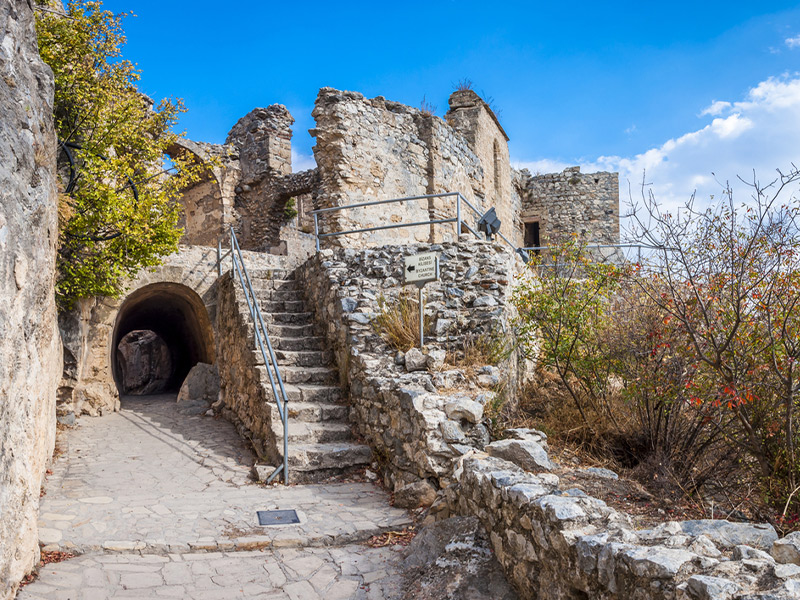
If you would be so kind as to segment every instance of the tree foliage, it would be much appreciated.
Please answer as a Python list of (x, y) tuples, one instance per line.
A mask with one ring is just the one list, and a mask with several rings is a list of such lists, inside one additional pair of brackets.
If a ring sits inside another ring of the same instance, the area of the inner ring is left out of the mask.
[(800, 204), (792, 193), (799, 186), (800, 172), (794, 168), (767, 185), (751, 181), (752, 199), (739, 207), (728, 185), (721, 201), (707, 209), (698, 208), (693, 198), (677, 212), (665, 212), (648, 192), (631, 212), (631, 238), (651, 249), (638, 264), (600, 265), (576, 240), (567, 240), (531, 262), (537, 276), (522, 279), (512, 299), (518, 310), (522, 349), (556, 371), (590, 431), (602, 416), (617, 434), (641, 438), (641, 446), (676, 484), (695, 490), (735, 468), (757, 482), (766, 499), (786, 514), (800, 507), (800, 433), (796, 424), (800, 398)]
[[(56, 291), (60, 305), (67, 308), (78, 298), (97, 295), (119, 296), (124, 278), (135, 275), (141, 268), (158, 264), (161, 257), (175, 251), (182, 231), (177, 226), (181, 208), (176, 199), (180, 192), (200, 175), (201, 167), (188, 157), (173, 156), (172, 175), (164, 168), (165, 154), (179, 137), (171, 130), (183, 108), (180, 100), (164, 100), (156, 105), (136, 88), (140, 76), (133, 64), (120, 56), (125, 40), (122, 24), (123, 17), (104, 10), (100, 1), (69, 0), (62, 15), (60, 3), (41, 2), (37, 15), (37, 29), (40, 55), (53, 71), (55, 78), (54, 120), (60, 144), (59, 171), (62, 177), (60, 216), (59, 276)], [(70, 178), (70, 158), (73, 170)]]

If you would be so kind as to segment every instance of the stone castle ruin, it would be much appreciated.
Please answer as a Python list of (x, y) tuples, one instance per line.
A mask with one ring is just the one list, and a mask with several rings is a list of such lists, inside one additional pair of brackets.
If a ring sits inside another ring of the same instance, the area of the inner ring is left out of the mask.
[[(0, 83), (0, 153), (17, 161), (0, 161), (0, 320), (2, 356), (19, 358), (0, 364), (0, 598), (7, 600), (38, 558), (37, 526), (41, 482), (53, 451), (56, 422), (69, 427), (82, 415), (101, 416), (118, 410), (126, 394), (177, 393), (176, 414), (221, 416), (233, 423), (260, 458), (255, 475), (262, 480), (286, 459), (292, 483), (317, 482), (374, 468), (398, 507), (417, 509), (425, 526), (459, 515), (479, 520), (508, 581), (522, 598), (626, 599), (797, 598), (800, 590), (800, 554), (769, 525), (673, 521), (648, 530), (635, 529), (629, 516), (574, 487), (549, 457), (546, 435), (531, 429), (507, 430), (499, 440), (491, 427), (491, 411), (525, 381), (532, 366), (513, 352), (495, 364), (458, 366), (465, 344), (479, 337), (505, 339), (513, 336), (510, 297), (516, 276), (526, 268), (517, 248), (542, 246), (561, 236), (576, 234), (591, 243), (614, 244), (619, 242), (619, 189), (617, 173), (582, 174), (578, 167), (545, 176), (512, 168), (507, 135), (491, 108), (470, 89), (453, 92), (445, 119), (396, 102), (328, 88), (321, 88), (313, 112), (316, 168), (294, 173), (291, 164), (292, 116), (281, 104), (256, 109), (238, 120), (222, 145), (184, 140), (169, 153), (187, 153), (208, 166), (205, 177), (182, 194), (184, 235), (179, 252), (129, 281), (123, 298), (88, 298), (57, 318), (52, 292), (55, 269), (56, 209), (56, 141), (51, 121), (52, 77), (36, 55), (32, 8), (1, 3), (0, 22), (16, 41), (14, 57), (0, 46), (0, 66), (7, 75)], [(402, 270), (406, 256), (431, 251), (439, 255), (440, 277), (425, 288), (426, 346), (402, 351), (389, 345), (377, 325), (385, 309), (409, 301)], [(178, 546), (150, 538), (118, 543), (144, 554), (217, 550), (217, 540), (187, 539)], [(255, 335), (251, 299), (257, 298), (278, 368), (266, 364)], [(45, 551), (70, 549), (72, 524), (41, 526), (50, 537), (38, 537)], [(239, 283), (227, 237), (233, 227), (254, 292), (250, 298)], [(479, 217), (494, 207), (505, 239), (474, 237)], [(285, 385), (288, 452), (283, 451), (283, 418), (270, 384), (278, 369)], [(266, 535), (243, 538), (239, 550), (268, 548), (274, 541)], [(315, 211), (398, 198), (411, 200), (319, 213)], [(602, 469), (583, 469), (579, 477), (617, 477)], [(431, 222), (453, 219), (460, 207), (462, 225)], [(355, 229), (371, 230), (339, 236), (315, 237)], [(238, 541), (229, 537), (219, 541), (232, 549)], [(53, 516), (43, 510), (39, 524)]]
[[(581, 174), (578, 166), (558, 174), (535, 175), (511, 168), (507, 135), (491, 108), (471, 89), (452, 93), (445, 118), (380, 97), (368, 99), (360, 94), (322, 88), (312, 114), (317, 124), (310, 132), (317, 142), (313, 149), (317, 168), (293, 174), (291, 164), (292, 115), (281, 104), (253, 110), (236, 123), (222, 146), (186, 142), (174, 152), (189, 152), (205, 163), (213, 159), (210, 175), (185, 193), (185, 244), (214, 245), (228, 225), (233, 225), (243, 248), (283, 255), (309, 256), (314, 247), (312, 210), (390, 199), (460, 192), (481, 214), (493, 206), (503, 225), (501, 232), (516, 246), (538, 246), (555, 237), (578, 232), (588, 243), (619, 243), (618, 175), (614, 173)], [(449, 196), (321, 214), (319, 223), (320, 233), (436, 220), (455, 216), (455, 200)], [(323, 246), (365, 247), (390, 243), (454, 241), (458, 236), (454, 226), (429, 226), (406, 229), (392, 229), (324, 239)], [(474, 225), (478, 217), (464, 207), (464, 220)]]

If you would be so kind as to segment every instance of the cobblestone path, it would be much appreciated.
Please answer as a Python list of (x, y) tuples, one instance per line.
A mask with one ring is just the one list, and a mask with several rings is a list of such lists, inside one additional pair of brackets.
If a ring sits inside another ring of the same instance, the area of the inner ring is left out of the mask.
[[(59, 438), (61, 453), (45, 486), (40, 515), (40, 540), (46, 549), (74, 552), (81, 556), (42, 568), (38, 580), (22, 589), (17, 598), (77, 599), (178, 597), (183, 598), (326, 598), (392, 598), (399, 588), (399, 555), (393, 548), (371, 549), (360, 543), (379, 532), (400, 529), (411, 523), (407, 513), (389, 506), (386, 492), (366, 482), (264, 487), (251, 482), (248, 475), (254, 458), (229, 422), (208, 417), (178, 415), (173, 395), (124, 398), (121, 411), (101, 418), (85, 418)], [(259, 527), (256, 510), (296, 509), (301, 523), (274, 527)]]

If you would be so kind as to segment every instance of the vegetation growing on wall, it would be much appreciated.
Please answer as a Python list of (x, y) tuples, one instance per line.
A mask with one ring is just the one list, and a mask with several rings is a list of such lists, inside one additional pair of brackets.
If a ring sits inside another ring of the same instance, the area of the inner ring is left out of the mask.
[(732, 190), (726, 189), (723, 202), (702, 211), (692, 201), (676, 213), (667, 213), (647, 194), (632, 215), (633, 233), (638, 240), (656, 248), (640, 264), (623, 267), (599, 264), (573, 239), (534, 260), (539, 276), (521, 282), (512, 300), (519, 311), (522, 349), (558, 375), (589, 438), (600, 436), (614, 441), (608, 446), (648, 466), (648, 475), (695, 492), (734, 480), (751, 484), (777, 512), (776, 521), (791, 522), (800, 512), (800, 433), (796, 424), (800, 400), (800, 206), (795, 196), (800, 173), (795, 168), (769, 185), (752, 182), (753, 200), (741, 207), (734, 203)]
[(136, 89), (140, 75), (132, 63), (120, 57), (125, 38), (122, 26), (123, 17), (104, 10), (100, 1), (68, 0), (64, 14), (60, 14), (61, 3), (41, 2), (36, 16), (40, 56), (53, 69), (55, 80), (54, 118), (59, 140), (59, 168), (63, 180), (58, 267), (57, 297), (62, 307), (68, 307), (78, 298), (97, 295), (116, 296), (122, 292), (121, 282), (141, 269), (159, 263), (160, 258), (176, 250), (181, 231), (177, 226), (180, 208), (176, 201), (179, 191), (198, 178), (201, 167), (187, 157), (172, 157), (173, 167), (165, 170), (165, 153), (178, 137), (171, 130), (183, 108), (180, 100), (164, 100), (156, 104)]

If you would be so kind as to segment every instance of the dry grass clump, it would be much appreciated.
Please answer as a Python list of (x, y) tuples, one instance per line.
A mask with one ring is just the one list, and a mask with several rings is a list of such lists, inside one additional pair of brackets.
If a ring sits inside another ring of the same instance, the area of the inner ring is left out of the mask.
[(450, 348), (447, 353), (446, 363), (461, 368), (476, 367), (488, 365), (496, 365), (509, 356), (510, 351), (507, 342), (502, 337), (492, 334), (481, 334), (466, 336), (460, 348)]
[[(378, 301), (380, 311), (373, 323), (376, 331), (390, 346), (398, 350), (405, 352), (412, 348), (419, 346), (419, 302), (408, 293), (402, 293), (395, 302), (389, 303), (382, 295)], [(432, 327), (432, 318), (425, 314), (424, 321), (425, 334), (428, 335)]]

